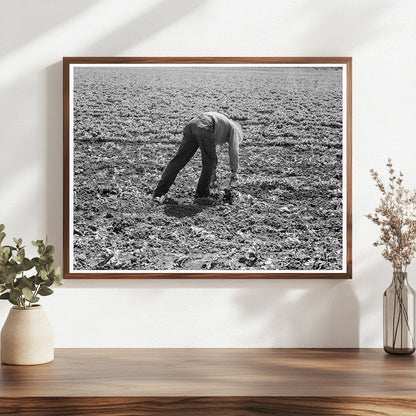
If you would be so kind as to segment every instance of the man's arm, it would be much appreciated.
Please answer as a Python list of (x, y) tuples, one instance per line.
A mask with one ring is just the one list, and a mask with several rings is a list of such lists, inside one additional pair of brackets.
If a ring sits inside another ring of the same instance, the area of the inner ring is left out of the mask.
[(237, 174), (239, 166), (239, 144), (242, 138), (242, 133), (235, 128), (234, 128), (231, 133), (229, 141), (229, 159), (231, 172), (230, 179), (230, 187), (232, 183), (238, 180), (238, 176)]

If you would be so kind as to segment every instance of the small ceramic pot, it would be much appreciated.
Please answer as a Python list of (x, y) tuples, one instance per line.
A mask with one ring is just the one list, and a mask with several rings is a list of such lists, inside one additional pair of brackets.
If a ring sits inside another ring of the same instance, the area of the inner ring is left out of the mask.
[(18, 365), (33, 365), (46, 363), (54, 360), (54, 342), (53, 329), (42, 306), (37, 305), (26, 309), (11, 308), (8, 315), (1, 332), (1, 362), (5, 364)]

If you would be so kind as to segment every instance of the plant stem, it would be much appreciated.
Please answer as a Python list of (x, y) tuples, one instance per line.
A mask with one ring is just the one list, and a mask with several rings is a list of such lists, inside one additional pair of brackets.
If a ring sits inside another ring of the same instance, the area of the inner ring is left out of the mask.
[[(409, 324), (409, 317), (407, 312), (407, 308), (404, 302), (403, 295), (403, 289), (404, 281), (395, 278), (394, 283), (394, 298), (393, 321), (393, 342), (392, 347), (396, 349), (396, 345), (399, 327), (400, 325), (400, 348), (403, 348), (403, 328), (404, 330), (403, 319), (405, 324), (405, 331), (406, 327), (411, 339), (413, 345), (414, 343), (414, 336), (411, 330)], [(397, 317), (397, 321), (396, 318), (396, 308), (398, 308)]]
[[(397, 297), (396, 288), (395, 289), (394, 302), (393, 313), (393, 317), (392, 326), (394, 332), (394, 326), (396, 311), (396, 301)], [(395, 346), (395, 336), (393, 336), (393, 349)]]
[(41, 287), (40, 283), (36, 288), (33, 296), (36, 297), (38, 294), (39, 289), (40, 291), (40, 285)]

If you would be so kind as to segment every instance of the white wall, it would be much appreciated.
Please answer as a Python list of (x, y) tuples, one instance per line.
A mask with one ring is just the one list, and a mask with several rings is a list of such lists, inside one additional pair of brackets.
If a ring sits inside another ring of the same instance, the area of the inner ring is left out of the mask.
[[(57, 347), (382, 347), (382, 292), (390, 282), (391, 268), (371, 244), (378, 232), (363, 216), (374, 208), (378, 197), (367, 171), (371, 166), (381, 171), (388, 156), (404, 171), (409, 186), (416, 187), (416, 178), (414, 173), (416, 94), (416, 2), (395, 0), (204, 0), (119, 1), (115, 0), (0, 0), (0, 222), (4, 222), (10, 235), (20, 236), (28, 241), (48, 235), (49, 241), (57, 245), (57, 262), (62, 260), (62, 96), (61, 56), (353, 56), (353, 247), (353, 281), (303, 280), (250, 281), (242, 280), (182, 280), (68, 281), (43, 303), (55, 328)], [(0, 325), (6, 317), (9, 304), (0, 303)], [(413, 266), (410, 280), (416, 288), (416, 274)]]

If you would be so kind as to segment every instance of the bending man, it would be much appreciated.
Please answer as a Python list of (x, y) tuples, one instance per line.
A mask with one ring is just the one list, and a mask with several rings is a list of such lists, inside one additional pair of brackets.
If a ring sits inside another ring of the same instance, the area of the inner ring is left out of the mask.
[(237, 174), (239, 163), (239, 145), (242, 140), (242, 129), (239, 123), (231, 120), (222, 114), (215, 112), (205, 112), (193, 118), (188, 122), (183, 131), (183, 139), (176, 154), (167, 165), (153, 194), (153, 198), (159, 202), (163, 202), (165, 196), (174, 182), (178, 173), (180, 172), (195, 154), (198, 148), (200, 148), (202, 160), (202, 169), (196, 190), (195, 198), (208, 197), (210, 186), (216, 184), (216, 171), (217, 161), (216, 146), (228, 143), (230, 170), (231, 168), (230, 181), (230, 185), (238, 179)]

